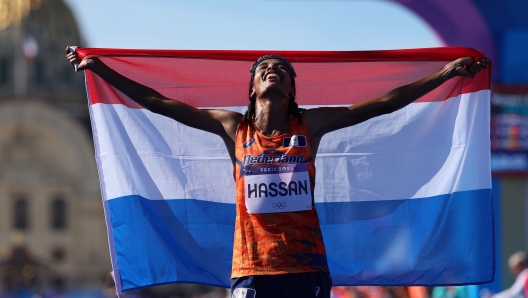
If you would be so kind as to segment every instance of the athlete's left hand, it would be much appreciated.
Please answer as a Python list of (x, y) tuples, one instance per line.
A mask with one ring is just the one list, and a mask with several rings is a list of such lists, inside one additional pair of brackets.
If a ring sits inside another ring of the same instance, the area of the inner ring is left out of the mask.
[(464, 58), (460, 58), (448, 64), (448, 71), (452, 77), (459, 76), (467, 77), (472, 78), (476, 76), (479, 72), (488, 67), (489, 62), (489, 58), (484, 58), (478, 61), (471, 57), (466, 57)]

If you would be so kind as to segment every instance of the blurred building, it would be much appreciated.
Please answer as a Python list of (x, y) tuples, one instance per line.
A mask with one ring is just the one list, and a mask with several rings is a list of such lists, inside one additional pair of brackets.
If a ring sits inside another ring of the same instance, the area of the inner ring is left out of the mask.
[(42, 288), (54, 286), (77, 287), (88, 287), (101, 286), (105, 277), (111, 269), (103, 210), (91, 136), (83, 75), (74, 73), (64, 58), (64, 50), (67, 45), (81, 45), (82, 41), (76, 22), (69, 8), (60, 0), (5, 0), (0, 3), (0, 291), (20, 287), (35, 287)]

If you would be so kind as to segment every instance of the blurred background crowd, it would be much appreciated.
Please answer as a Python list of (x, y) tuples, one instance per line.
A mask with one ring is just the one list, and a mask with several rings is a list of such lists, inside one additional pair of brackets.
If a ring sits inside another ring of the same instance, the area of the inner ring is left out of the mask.
[[(0, 0), (0, 297), (116, 297), (112, 278), (105, 224), (91, 134), (83, 75), (74, 75), (64, 57), (64, 48), (68, 45), (94, 46), (83, 41), (80, 28), (70, 6), (62, 0)], [(517, 254), (518, 262), (510, 263), (514, 252), (527, 250), (528, 242), (528, 77), (528, 23), (528, 2), (521, 0), (415, 0), (394, 2), (422, 18), (435, 30), (444, 45), (470, 46), (484, 51), (493, 61), (493, 77), (491, 126), (493, 185), (495, 203), (496, 271), (495, 282), (491, 284), (427, 288), (423, 287), (384, 287), (378, 286), (334, 287), (332, 294), (337, 298), (386, 298), (390, 297), (413, 298), (486, 298), (512, 286), (516, 280), (524, 279), (525, 260)], [(188, 297), (217, 298), (230, 296), (227, 290), (199, 285), (166, 285), (127, 293), (122, 297)], [(501, 298), (526, 296), (521, 289), (501, 294)], [(445, 32), (451, 32), (453, 37), (447, 37)]]

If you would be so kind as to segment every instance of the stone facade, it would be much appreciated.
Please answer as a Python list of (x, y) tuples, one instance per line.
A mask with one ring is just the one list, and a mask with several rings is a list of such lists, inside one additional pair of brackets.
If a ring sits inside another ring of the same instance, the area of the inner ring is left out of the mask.
[[(18, 248), (26, 249), (38, 265), (22, 266), (24, 278), (39, 280), (37, 285), (44, 287), (53, 282), (59, 282), (66, 286), (83, 287), (101, 286), (103, 280), (111, 269), (103, 208), (102, 204), (90, 130), (83, 75), (73, 72), (64, 57), (64, 48), (68, 45), (81, 45), (81, 39), (71, 12), (61, 0), (30, 1), (39, 2), (39, 6), (29, 13), (18, 24), (14, 23), (0, 31), (0, 263), (0, 275), (17, 274), (9, 262)], [(38, 43), (38, 55), (30, 60), (19, 55), (21, 39), (30, 36)], [(15, 86), (20, 77), (14, 67), (24, 67), (25, 90), (17, 92)], [(22, 235), (23, 240), (13, 241), (13, 235)], [(0, 287), (10, 287), (3, 275), (4, 282)]]

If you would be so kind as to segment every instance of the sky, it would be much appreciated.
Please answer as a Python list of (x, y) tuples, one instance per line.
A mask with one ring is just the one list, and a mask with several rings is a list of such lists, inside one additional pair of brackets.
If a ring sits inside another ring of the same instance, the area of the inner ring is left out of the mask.
[(442, 42), (428, 24), (413, 12), (398, 4), (380, 0), (303, 0), (194, 0), (190, 1), (176, 0), (64, 0), (76, 17), (84, 42), (84, 46), (106, 48), (175, 49), (270, 50), (369, 50), (414, 48), (442, 46)]

